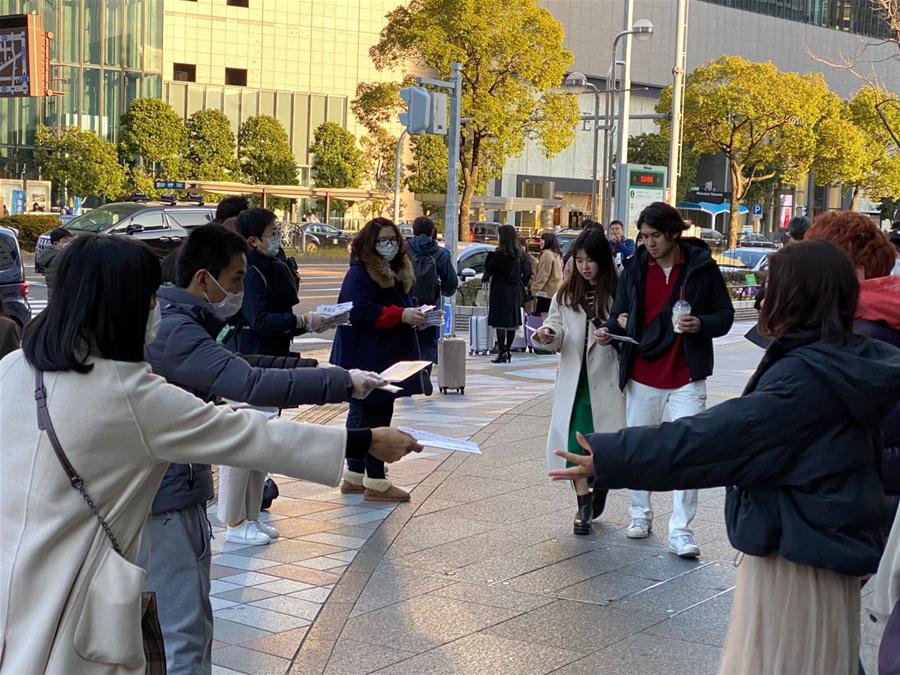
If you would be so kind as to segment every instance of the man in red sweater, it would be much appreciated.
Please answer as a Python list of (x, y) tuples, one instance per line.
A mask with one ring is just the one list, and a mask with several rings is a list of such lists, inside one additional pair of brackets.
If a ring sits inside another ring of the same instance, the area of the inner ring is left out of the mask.
[[(661, 424), (667, 406), (672, 419), (696, 415), (706, 409), (706, 379), (713, 371), (713, 338), (726, 334), (733, 323), (734, 309), (723, 277), (706, 244), (698, 239), (683, 240), (682, 235), (687, 226), (676, 209), (662, 202), (655, 202), (643, 210), (637, 223), (644, 244), (625, 264), (608, 323), (594, 334), (599, 343), (609, 345), (611, 333), (633, 337), (639, 341), (638, 345), (623, 343), (620, 355), (620, 385), (626, 395), (626, 416), (628, 427)], [(669, 550), (682, 557), (696, 558), (700, 552), (689, 526), (697, 510), (697, 490), (675, 491), (673, 511), (669, 524)], [(626, 532), (628, 538), (647, 538), (652, 528), (651, 493), (631, 490), (630, 525)], [(689, 313), (673, 321), (673, 307), (680, 299), (690, 304)]]

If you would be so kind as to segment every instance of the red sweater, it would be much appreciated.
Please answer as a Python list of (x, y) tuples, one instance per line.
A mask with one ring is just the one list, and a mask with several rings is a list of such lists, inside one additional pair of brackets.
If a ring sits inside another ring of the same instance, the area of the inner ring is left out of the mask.
[[(630, 378), (641, 384), (660, 389), (676, 389), (689, 384), (691, 380), (687, 359), (683, 345), (683, 335), (676, 333), (674, 342), (668, 351), (656, 361), (645, 360), (639, 355), (635, 355)], [(663, 270), (652, 256), (648, 257), (648, 265), (643, 300), (643, 330), (647, 327), (669, 301), (672, 291), (672, 286), (684, 272), (684, 256), (681, 252), (667, 280)]]

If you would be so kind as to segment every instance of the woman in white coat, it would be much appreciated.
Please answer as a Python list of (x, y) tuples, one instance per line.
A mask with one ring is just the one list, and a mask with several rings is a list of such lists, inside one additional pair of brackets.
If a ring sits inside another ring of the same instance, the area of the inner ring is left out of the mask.
[[(147, 666), (140, 628), (145, 571), (133, 564), (140, 546), (140, 533), (165, 470), (170, 462), (222, 463), (242, 467), (257, 467), (329, 485), (338, 484), (346, 456), (369, 453), (391, 462), (420, 447), (408, 437), (392, 429), (364, 430), (361, 435), (338, 428), (267, 421), (263, 413), (231, 411), (208, 403), (152, 374), (144, 358), (144, 344), (154, 338), (160, 315), (155, 295), (160, 279), (159, 261), (147, 248), (125, 237), (82, 235), (68, 247), (61, 260), (54, 303), (26, 328), (22, 351), (14, 351), (0, 361), (0, 625), (0, 673), (107, 674), (144, 673)], [(61, 448), (108, 527), (107, 534), (59, 459), (49, 435), (51, 424)], [(45, 401), (50, 424), (38, 422), (38, 402)]]
[[(593, 339), (593, 327), (606, 320), (617, 287), (617, 276), (608, 242), (602, 230), (592, 229), (583, 232), (572, 245), (573, 270), (553, 299), (548, 317), (532, 339), (561, 355), (547, 448), (549, 470), (563, 468), (563, 461), (553, 452), (564, 447), (570, 452), (583, 453), (576, 439), (576, 433), (611, 432), (619, 430), (625, 423), (625, 406), (624, 397), (618, 386), (618, 355), (613, 346), (600, 346)], [(574, 484), (578, 506), (573, 528), (575, 534), (584, 535), (591, 533), (593, 519), (601, 515), (606, 499), (606, 490), (595, 490), (592, 496), (587, 480), (575, 480)]]

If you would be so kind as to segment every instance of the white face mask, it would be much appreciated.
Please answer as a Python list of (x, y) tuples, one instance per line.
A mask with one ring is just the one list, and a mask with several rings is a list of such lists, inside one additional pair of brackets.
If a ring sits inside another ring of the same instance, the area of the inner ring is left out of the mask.
[(266, 248), (260, 250), (260, 252), (269, 257), (274, 258), (277, 254), (281, 247), (281, 239), (279, 234), (275, 234), (266, 240)]
[(378, 242), (376, 245), (376, 251), (390, 263), (395, 258), (399, 251), (399, 242), (385, 241), (387, 242)]
[(161, 322), (161, 310), (160, 301), (157, 299), (155, 306), (151, 309), (149, 313), (145, 330), (145, 344), (148, 345), (152, 343), (156, 338)]
[(221, 302), (212, 303), (206, 295), (206, 299), (217, 316), (223, 319), (226, 319), (236, 314), (242, 308), (243, 292), (237, 293), (232, 293), (225, 290), (212, 275), (208, 273), (208, 278), (212, 280), (219, 289), (225, 294), (225, 298)]

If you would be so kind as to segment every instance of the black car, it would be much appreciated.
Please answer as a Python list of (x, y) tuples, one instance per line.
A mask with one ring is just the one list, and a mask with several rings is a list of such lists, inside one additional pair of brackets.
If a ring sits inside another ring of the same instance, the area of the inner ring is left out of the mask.
[(727, 246), (727, 240), (723, 234), (714, 229), (706, 228), (700, 228), (700, 238), (709, 245), (711, 250), (714, 252), (722, 252)]
[(25, 269), (15, 230), (0, 227), (0, 292), (7, 315), (18, 323), (21, 329), (30, 319), (32, 312), (28, 299), (28, 283), (25, 276)]
[(771, 248), (777, 246), (763, 234), (759, 233), (745, 233), (737, 243), (737, 247), (742, 248)]
[[(347, 249), (353, 236), (325, 223), (318, 223), (312, 222), (302, 224), (299, 229), (308, 235), (312, 235), (318, 242), (318, 246), (326, 248), (338, 248)], [(314, 252), (316, 248), (310, 249), (310, 241), (307, 241), (306, 252)]]
[[(65, 226), (73, 235), (87, 233), (128, 235), (144, 243), (161, 258), (180, 246), (182, 240), (188, 236), (190, 229), (210, 222), (215, 216), (215, 207), (196, 205), (176, 205), (160, 203), (120, 202), (105, 205), (92, 210), (68, 222)], [(40, 253), (50, 244), (49, 232), (41, 235), (36, 245), (35, 260), (39, 259)], [(44, 272), (36, 262), (35, 272)]]

